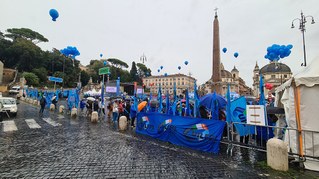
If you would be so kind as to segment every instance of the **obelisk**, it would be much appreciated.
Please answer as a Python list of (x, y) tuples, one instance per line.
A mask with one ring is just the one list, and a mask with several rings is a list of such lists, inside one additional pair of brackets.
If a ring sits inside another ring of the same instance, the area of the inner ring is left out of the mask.
[(215, 10), (215, 16), (213, 24), (213, 60), (212, 73), (213, 71), (212, 78), (213, 83), (212, 86), (212, 92), (216, 91), (216, 93), (220, 94), (221, 92), (221, 79), (220, 60), (220, 47), (219, 28), (219, 23), (217, 13), (217, 7)]

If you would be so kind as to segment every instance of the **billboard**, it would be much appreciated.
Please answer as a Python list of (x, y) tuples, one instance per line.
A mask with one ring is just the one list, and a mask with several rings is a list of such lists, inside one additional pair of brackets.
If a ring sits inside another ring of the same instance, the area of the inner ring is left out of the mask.
[(106, 88), (106, 92), (112, 93), (116, 93), (117, 92), (117, 88), (114, 86), (107, 86)]

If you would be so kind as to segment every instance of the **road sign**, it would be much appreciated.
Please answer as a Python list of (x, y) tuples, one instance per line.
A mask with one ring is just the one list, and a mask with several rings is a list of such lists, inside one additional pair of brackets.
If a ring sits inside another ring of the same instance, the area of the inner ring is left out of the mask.
[(104, 68), (100, 68), (99, 71), (99, 75), (102, 75), (110, 73), (109, 72), (109, 67), (102, 67)]
[(63, 81), (63, 79), (61, 78), (49, 76), (49, 81), (52, 81), (62, 83)]

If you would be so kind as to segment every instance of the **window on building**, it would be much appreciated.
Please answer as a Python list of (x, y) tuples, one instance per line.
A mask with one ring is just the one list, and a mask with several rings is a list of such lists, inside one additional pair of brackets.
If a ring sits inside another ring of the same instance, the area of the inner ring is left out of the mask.
[(177, 79), (180, 80), (180, 78)]
[(287, 75), (284, 75), (284, 78), (287, 78)]
[(178, 82), (178, 85), (180, 85), (180, 82)]
[(275, 78), (276, 76), (275, 75), (271, 75), (271, 78)]
[(166, 85), (168, 85), (168, 82), (166, 82)]
[(184, 82), (182, 82), (182, 85), (184, 85)]
[(172, 82), (170, 82), (170, 85), (172, 85)]
[(184, 80), (184, 78), (181, 79)]

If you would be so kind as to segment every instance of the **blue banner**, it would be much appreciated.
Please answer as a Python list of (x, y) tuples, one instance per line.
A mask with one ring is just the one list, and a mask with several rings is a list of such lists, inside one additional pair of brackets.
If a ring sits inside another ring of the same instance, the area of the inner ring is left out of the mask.
[[(241, 97), (231, 102), (230, 111), (231, 109), (231, 122), (234, 122), (247, 123), (246, 112), (246, 101), (245, 97)], [(255, 133), (254, 128), (254, 126), (251, 126), (243, 124), (235, 124), (235, 127), (238, 132), (240, 136), (244, 136), (249, 134), (253, 134)]]
[(175, 116), (157, 113), (138, 113), (137, 118), (137, 124), (136, 131), (137, 133), (147, 135), (161, 140), (170, 142), (176, 145), (187, 147), (192, 149), (215, 153), (219, 153), (219, 146), (225, 124), (227, 124), (223, 121), (202, 119), (200, 118), (195, 118)]

